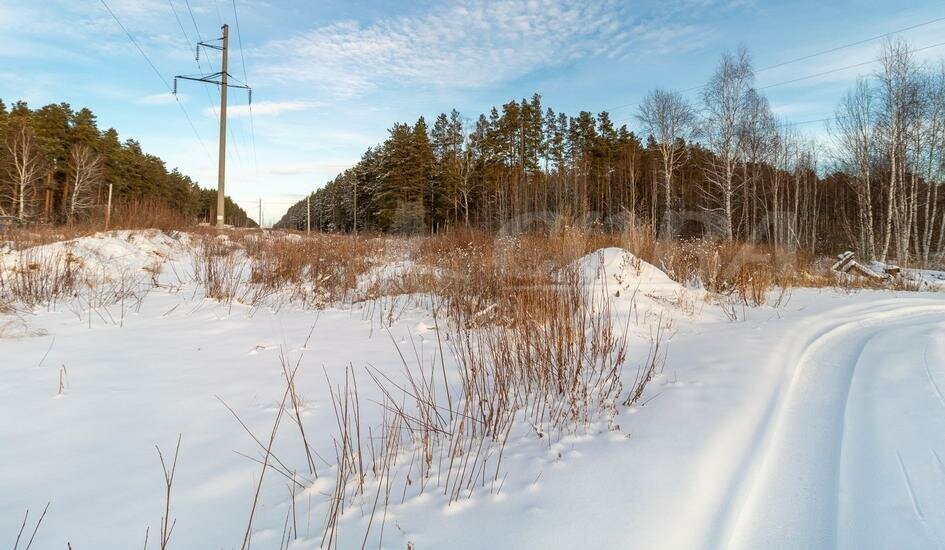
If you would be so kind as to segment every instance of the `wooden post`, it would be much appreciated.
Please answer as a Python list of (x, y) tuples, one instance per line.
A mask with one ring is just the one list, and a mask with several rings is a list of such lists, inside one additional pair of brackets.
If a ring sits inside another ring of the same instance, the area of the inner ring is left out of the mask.
[(107, 206), (105, 216), (105, 228), (106, 232), (109, 228), (111, 208), (112, 204), (112, 193), (113, 187), (110, 183), (108, 189), (108, 193)]
[(63, 186), (62, 203), (61, 207), (63, 215), (66, 215), (68, 211), (68, 207), (69, 187), (68, 180), (64, 182)]

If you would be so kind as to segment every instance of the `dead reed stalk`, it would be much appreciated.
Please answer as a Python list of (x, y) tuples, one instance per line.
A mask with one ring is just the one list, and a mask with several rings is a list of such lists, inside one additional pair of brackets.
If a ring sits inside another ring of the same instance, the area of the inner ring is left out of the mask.
[(179, 453), (181, 438), (179, 434), (176, 445), (172, 463), (168, 466), (159, 447), (155, 446), (160, 460), (165, 480), (164, 511), (160, 523), (160, 546), (161, 550), (167, 550), (171, 536), (176, 523), (176, 519), (172, 520), (170, 518), (171, 495)]

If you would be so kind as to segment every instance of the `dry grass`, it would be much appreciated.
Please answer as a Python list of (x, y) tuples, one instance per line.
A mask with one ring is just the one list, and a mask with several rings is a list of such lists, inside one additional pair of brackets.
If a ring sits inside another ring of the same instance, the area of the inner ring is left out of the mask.
[(303, 307), (320, 309), (329, 305), (353, 302), (362, 276), (379, 261), (379, 240), (331, 235), (317, 235), (303, 238), (297, 234), (254, 231), (226, 231), (205, 230), (195, 233), (191, 245), (193, 279), (203, 287), (207, 297), (229, 304), (237, 302), (249, 305), (278, 307), (288, 302)]
[(66, 241), (94, 234), (102, 228), (83, 225), (63, 226), (38, 225), (30, 227), (8, 230), (0, 234), (0, 253), (12, 251), (19, 251), (34, 247), (53, 243)]
[[(704, 286), (733, 320), (743, 317), (745, 309), (783, 300), (775, 290), (803, 286), (837, 286), (838, 278), (823, 261), (790, 251), (764, 246), (711, 241), (659, 241), (645, 227), (612, 234), (564, 227), (549, 235), (527, 234), (508, 239), (473, 230), (406, 239), (367, 235), (354, 236), (199, 229), (191, 236), (192, 280), (210, 298), (221, 302), (276, 307), (289, 303), (308, 308), (357, 304), (372, 319), (377, 311), (388, 328), (404, 307), (424, 306), (434, 315), (436, 344), (433, 356), (424, 356), (413, 343), (396, 345), (403, 371), (398, 378), (370, 368), (364, 375), (379, 389), (382, 421), (375, 426), (362, 423), (362, 401), (355, 369), (347, 369), (343, 383), (328, 381), (337, 424), (334, 430), (334, 483), (326, 510), (322, 547), (337, 547), (343, 513), (354, 506), (367, 511), (367, 527), (359, 537), (365, 545), (371, 535), (382, 541), (390, 504), (427, 491), (437, 491), (452, 504), (477, 492), (501, 493), (503, 457), (511, 434), (519, 427), (548, 442), (592, 426), (612, 426), (620, 406), (641, 406), (647, 386), (661, 370), (666, 357), (662, 319), (658, 320), (650, 351), (627, 389), (623, 385), (622, 370), (628, 358), (628, 329), (611, 310), (610, 295), (584, 280), (585, 272), (574, 261), (604, 247), (620, 246), (667, 272), (676, 281)], [(143, 293), (157, 285), (157, 270), (148, 271), (152, 284), (143, 286), (130, 275), (108, 283), (83, 271), (68, 254), (41, 257), (25, 247), (16, 264), (0, 271), (0, 304), (46, 305), (82, 294), (89, 315), (119, 301), (139, 306)], [(271, 453), (279, 422), (286, 416), (297, 425), (311, 480), (318, 476), (294, 383), (297, 368), (282, 357), (286, 388), (276, 420), (267, 441), (250, 434), (263, 452), (255, 499), (269, 470), (289, 480), (292, 497), (307, 481)], [(254, 500), (242, 544), (248, 547), (258, 500)], [(293, 506), (280, 545), (296, 534)], [(849, 289), (878, 283), (851, 279), (840, 281)], [(170, 536), (167, 514), (162, 519), (162, 541)], [(165, 471), (169, 489), (174, 467)]]
[(43, 254), (33, 249), (26, 249), (15, 256), (13, 261), (8, 261), (5, 267), (0, 263), (0, 303), (5, 303), (11, 310), (15, 303), (31, 308), (43, 305), (53, 305), (59, 301), (74, 296), (84, 281), (80, 261), (71, 254)]
[[(616, 324), (607, 296), (590, 295), (573, 261), (600, 247), (619, 245), (635, 251), (683, 282), (697, 282), (716, 295), (734, 319), (744, 315), (739, 310), (785, 299), (772, 289), (836, 284), (836, 277), (809, 258), (773, 248), (704, 241), (665, 243), (632, 234), (614, 235), (564, 230), (552, 236), (525, 235), (512, 239), (497, 239), (485, 233), (461, 232), (392, 243), (381, 239), (373, 257), (406, 258), (408, 267), (375, 288), (375, 302), (395, 293), (427, 296), (436, 321), (436, 350), (431, 358), (420, 357), (413, 342), (398, 346), (404, 373), (399, 381), (374, 369), (367, 374), (382, 393), (383, 423), (364, 427), (357, 379), (353, 369), (346, 370), (344, 383), (333, 388), (332, 397), (336, 418), (334, 486), (326, 514), (323, 546), (338, 546), (341, 515), (352, 506), (366, 511), (367, 529), (359, 535), (365, 543), (372, 530), (382, 539), (389, 504), (432, 489), (446, 496), (449, 504), (470, 497), (475, 491), (500, 492), (503, 484), (502, 458), (514, 427), (528, 425), (537, 437), (549, 441), (602, 419), (613, 419), (620, 405), (641, 407), (647, 385), (662, 369), (666, 355), (662, 322), (658, 322), (651, 348), (627, 392), (623, 387), (620, 371), (627, 358), (626, 328)], [(447, 361), (459, 372), (459, 384), (449, 383)]]
[(380, 240), (362, 237), (319, 234), (305, 238), (294, 234), (280, 234), (266, 237), (242, 238), (251, 267), (250, 282), (259, 286), (265, 293), (289, 292), (293, 298), (310, 305), (320, 305), (347, 301), (358, 287), (359, 278), (364, 275), (378, 258)]
[[(517, 289), (552, 284), (556, 273), (576, 259), (606, 246), (619, 246), (665, 271), (674, 281), (701, 286), (720, 299), (751, 308), (768, 302), (777, 288), (807, 287), (876, 288), (912, 289), (909, 281), (897, 280), (886, 282), (835, 275), (824, 261), (799, 252), (767, 246), (706, 240), (676, 241), (656, 240), (648, 227), (631, 228), (619, 233), (563, 227), (550, 234), (525, 234), (512, 238), (498, 238), (484, 231), (460, 230), (428, 237), (399, 238), (371, 235), (306, 234), (252, 230), (191, 229), (194, 252), (193, 279), (203, 286), (208, 297), (228, 303), (239, 302), (254, 306), (293, 304), (315, 308), (359, 302), (370, 303), (370, 317), (376, 314), (388, 324), (407, 306), (444, 307), (443, 317), (462, 319), (464, 323), (480, 324), (504, 317), (516, 307)], [(26, 255), (20, 265), (0, 275), (0, 304), (42, 304), (68, 296), (76, 282), (69, 258), (29, 261)], [(73, 238), (91, 232), (91, 228), (78, 226), (63, 228), (39, 228), (11, 232), (3, 247), (24, 251), (39, 244)], [(155, 207), (155, 216), (162, 216), (167, 227), (179, 223)]]
[[(450, 504), (470, 497), (478, 489), (498, 494), (503, 486), (502, 457), (515, 426), (529, 426), (536, 436), (549, 442), (597, 422), (612, 423), (623, 391), (620, 371), (627, 358), (627, 326), (618, 326), (606, 293), (596, 294), (582, 278), (583, 274), (573, 260), (599, 245), (576, 234), (560, 240), (525, 238), (492, 243), (476, 233), (421, 241), (413, 251), (418, 273), (412, 287), (417, 291), (438, 289), (434, 304), (436, 347), (431, 358), (422, 357), (413, 343), (397, 346), (404, 371), (400, 381), (371, 368), (367, 373), (382, 394), (383, 422), (377, 426), (363, 426), (357, 377), (348, 369), (343, 385), (333, 387), (332, 398), (337, 421), (335, 484), (325, 522), (323, 546), (337, 546), (340, 516), (351, 506), (370, 509), (365, 541), (377, 522), (382, 533), (389, 502), (432, 490), (445, 495)], [(447, 361), (459, 374), (459, 384), (449, 383)], [(634, 385), (639, 394), (653, 374)]]
[(175, 448), (172, 462), (168, 465), (165, 461), (164, 457), (159, 447), (155, 446), (159, 457), (165, 481), (164, 504), (164, 511), (160, 521), (160, 535), (159, 544), (161, 550), (167, 550), (171, 536), (176, 525), (176, 519), (172, 520), (170, 517), (171, 497), (178, 459), (180, 450), (181, 436), (179, 435)]
[[(184, 231), (197, 231), (193, 221), (159, 201), (149, 201), (138, 200), (114, 206), (108, 230), (133, 229), (155, 229), (165, 231), (177, 230)], [(9, 229), (0, 233), (0, 254), (5, 250), (22, 250), (27, 248), (89, 236), (105, 230), (103, 216), (96, 216), (69, 224), (60, 225), (46, 224), (33, 224), (23, 228)]]
[[(114, 206), (108, 229), (157, 229), (165, 231), (176, 230), (192, 230), (195, 224), (193, 219), (172, 208), (162, 201), (139, 199), (136, 199)], [(104, 219), (89, 220), (88, 225), (100, 228), (104, 228)]]
[[(579, 335), (572, 316), (543, 334), (556, 333), (559, 342), (534, 345), (538, 336), (525, 329), (495, 328), (496, 332), (455, 335), (461, 340), (456, 351), (462, 382), (458, 389), (447, 384), (442, 364), (404, 364), (404, 382), (396, 381), (374, 370), (368, 373), (382, 393), (383, 420), (379, 425), (363, 426), (358, 384), (352, 370), (348, 371), (343, 385), (333, 389), (333, 403), (338, 424), (335, 433), (335, 482), (325, 519), (322, 545), (329, 548), (338, 545), (341, 514), (352, 507), (369, 510), (367, 528), (361, 536), (365, 542), (375, 526), (382, 536), (389, 504), (429, 491), (445, 495), (449, 504), (468, 498), (479, 489), (497, 495), (503, 484), (502, 458), (512, 430), (523, 423), (531, 426), (538, 438), (547, 438), (550, 444), (556, 433), (575, 431), (594, 415), (612, 416), (621, 387), (618, 373), (626, 346), (600, 324), (590, 337)], [(542, 362), (551, 359), (555, 361), (551, 369)]]
[(503, 319), (514, 319), (518, 312), (527, 310), (532, 317), (549, 314), (541, 307), (528, 307), (535, 293), (559, 283), (563, 272), (576, 260), (595, 250), (617, 244), (618, 239), (612, 235), (565, 229), (551, 236), (528, 234), (513, 238), (499, 238), (487, 233), (466, 231), (426, 238), (416, 244), (409, 255), (416, 266), (407, 278), (413, 283), (404, 285), (409, 291), (435, 294), (437, 305), (445, 307), (445, 317), (455, 320), (460, 325), (480, 325)]
[[(28, 540), (24, 539), (25, 546), (25, 550), (30, 550), (31, 547), (37, 533), (47, 513), (51, 503), (47, 502), (30, 535)], [(13, 550), (19, 550), (21, 539), (24, 535), (29, 517), (30, 510), (27, 509), (23, 520), (14, 543)]]
[(205, 235), (196, 239), (190, 255), (193, 263), (193, 276), (195, 281), (203, 287), (207, 297), (228, 304), (240, 298), (243, 293), (243, 284), (246, 265), (240, 248), (223, 235), (215, 236)]

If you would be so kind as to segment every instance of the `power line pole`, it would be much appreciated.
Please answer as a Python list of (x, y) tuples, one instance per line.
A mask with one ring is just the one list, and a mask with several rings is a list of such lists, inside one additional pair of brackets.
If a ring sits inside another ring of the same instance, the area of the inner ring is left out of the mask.
[(311, 195), (308, 195), (306, 203), (307, 203), (307, 207), (306, 214), (307, 212), (306, 221), (306, 232), (309, 233), (311, 232)]
[(110, 183), (108, 186), (108, 195), (106, 212), (105, 217), (105, 230), (108, 231), (110, 223), (110, 218), (112, 206), (112, 198), (113, 184)]
[(262, 229), (263, 225), (262, 212), (262, 202), (261, 198), (259, 198), (258, 209), (258, 224), (260, 229)]
[(222, 46), (221, 50), (222, 62), (220, 77), (221, 77), (220, 126), (219, 140), (218, 167), (217, 206), (216, 224), (218, 228), (223, 228), (225, 224), (225, 163), (226, 141), (227, 105), (228, 35), (228, 24), (222, 24)]
[[(196, 57), (198, 61), (201, 47), (208, 48), (220, 51), (222, 59), (220, 72), (207, 75), (175, 75), (173, 91), (176, 96), (178, 79), (188, 80), (219, 85), (221, 94), (220, 105), (220, 115), (217, 200), (216, 217), (216, 227), (223, 228), (225, 219), (225, 167), (226, 145), (227, 103), (227, 88), (239, 88), (248, 90), (250, 105), (252, 101), (252, 89), (246, 84), (229, 84), (228, 79), (233, 77), (228, 72), (228, 53), (229, 47), (228, 36), (228, 24), (223, 24), (222, 29), (222, 37), (214, 40), (198, 42), (196, 49)], [(214, 43), (219, 41), (219, 45)]]

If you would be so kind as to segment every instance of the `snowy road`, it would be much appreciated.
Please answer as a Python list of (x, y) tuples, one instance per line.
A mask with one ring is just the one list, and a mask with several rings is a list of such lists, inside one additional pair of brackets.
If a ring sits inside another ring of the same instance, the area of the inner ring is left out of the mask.
[(901, 300), (875, 304), (869, 308), (844, 312), (839, 318), (853, 319), (818, 327), (790, 342), (772, 358), (783, 363), (790, 378), (773, 399), (758, 433), (757, 445), (750, 449), (744, 477), (732, 486), (733, 504), (721, 518), (722, 538), (710, 544), (734, 548), (941, 548), (945, 541), (945, 399), (941, 390), (945, 383), (945, 309), (940, 305), (907, 305)]
[[(846, 548), (945, 548), (945, 294), (797, 289), (778, 307), (747, 308), (735, 322), (649, 265), (643, 273), (621, 273), (625, 291), (613, 302), (614, 314), (631, 322), (631, 357), (622, 374), (628, 387), (651, 345), (653, 323), (672, 321), (666, 366), (648, 386), (640, 406), (622, 407), (612, 422), (558, 438), (536, 438), (528, 428), (511, 438), (504, 455), (502, 494), (480, 491), (453, 505), (438, 490), (404, 496), (389, 509), (384, 541), (383, 548), (661, 548)], [(0, 545), (11, 544), (28, 508), (33, 518), (51, 502), (33, 548), (138, 548), (163, 515), (163, 482), (154, 445), (166, 450), (182, 435), (181, 458), (174, 488), (174, 548), (239, 547), (258, 479), (257, 447), (218, 399), (224, 399), (254, 433), (270, 433), (284, 390), (280, 354), (301, 360), (296, 386), (304, 398), (302, 414), (322, 474), (305, 492), (295, 493), (277, 475), (266, 477), (254, 523), (253, 548), (277, 548), (290, 510), (299, 514), (298, 538), (290, 550), (318, 547), (332, 481), (334, 406), (326, 380), (344, 380), (349, 366), (362, 373), (368, 366), (395, 378), (404, 372), (397, 350), (415, 345), (427, 357), (437, 344), (429, 311), (408, 307), (386, 333), (380, 330), (373, 308), (275, 309), (228, 306), (204, 299), (192, 286), (177, 291), (175, 273), (185, 273), (192, 261), (183, 253), (162, 272), (166, 282), (133, 309), (116, 304), (92, 317), (69, 303), (0, 320), (0, 408)], [(181, 254), (161, 235), (83, 240), (76, 250), (104, 266), (120, 259), (137, 270), (155, 258), (151, 250)], [(355, 507), (343, 517), (339, 548), (361, 548), (370, 513)], [(273, 454), (294, 469), (307, 467), (304, 447), (289, 426), (274, 443)], [(379, 402), (381, 391), (367, 382), (359, 388), (365, 404)], [(380, 422), (381, 407), (363, 407), (363, 424)], [(612, 269), (622, 269), (621, 257), (611, 254)]]

